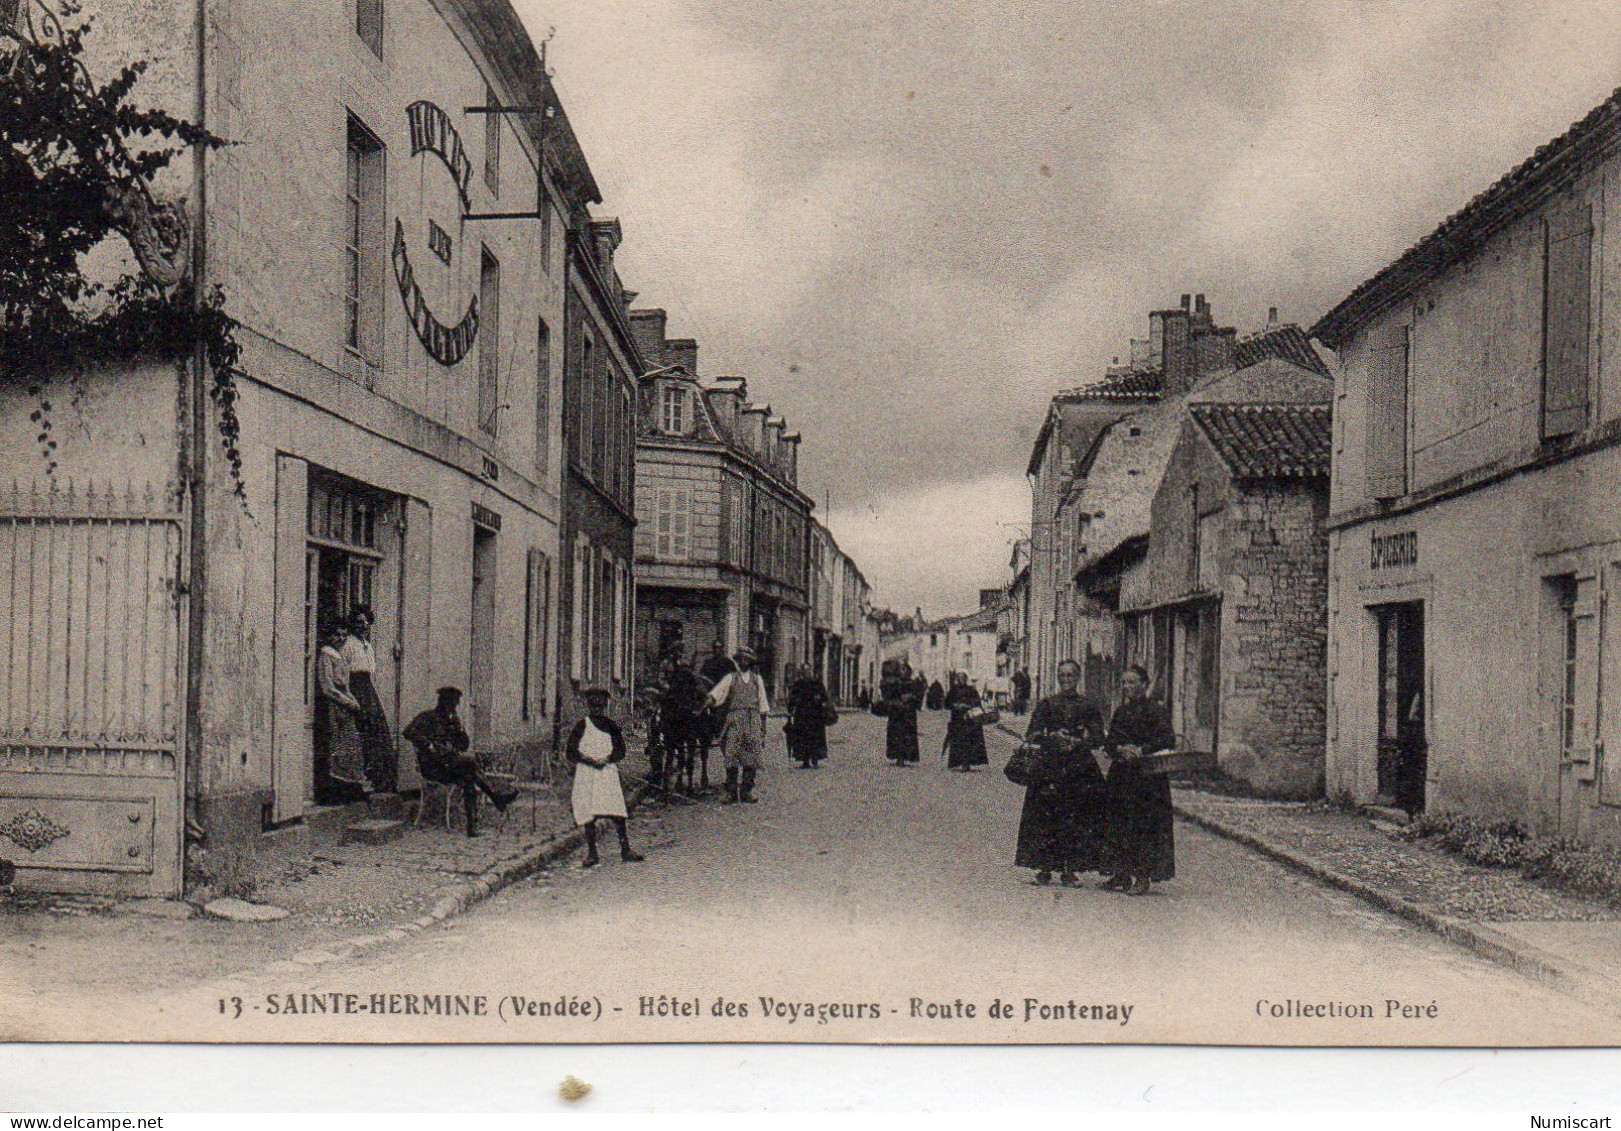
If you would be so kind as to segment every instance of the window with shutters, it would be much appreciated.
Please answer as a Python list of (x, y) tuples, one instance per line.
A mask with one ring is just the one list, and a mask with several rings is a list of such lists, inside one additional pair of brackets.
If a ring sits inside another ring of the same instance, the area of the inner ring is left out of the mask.
[(1400, 498), (1407, 490), (1408, 434), (1410, 367), (1410, 328), (1402, 325), (1390, 337), (1370, 345), (1371, 363), (1368, 368), (1366, 473), (1369, 496), (1380, 501)]
[[(502, 121), (502, 114), (488, 111), (485, 115), (485, 156), (483, 178), (486, 185), (494, 195), (499, 195)], [(493, 89), (487, 86), (485, 94), (485, 107), (499, 107), (499, 100)]]
[(480, 290), (478, 393), (478, 416), (480, 429), (492, 437), (497, 435), (501, 408), (499, 397), (500, 263), (486, 247), (482, 252)]
[(384, 26), (384, 0), (356, 0), (356, 31), (358, 36), (379, 59), (383, 58), (384, 46), (383, 36)]
[(537, 349), (535, 415), (535, 469), (538, 476), (544, 478), (549, 468), (551, 405), (551, 348), (549, 327), (544, 319), (539, 319), (537, 330)]
[(677, 385), (666, 385), (661, 392), (661, 431), (670, 435), (684, 435), (687, 430), (687, 390)]
[(1585, 205), (1544, 221), (1544, 283), (1542, 360), (1542, 438), (1551, 439), (1576, 433), (1586, 426), (1588, 411), (1588, 371), (1591, 304), (1591, 207)]
[(570, 619), (570, 648), (571, 674), (577, 680), (587, 678), (585, 667), (588, 615), (588, 581), (587, 544), (583, 536), (576, 536), (572, 550), (572, 607)]
[(550, 560), (544, 551), (533, 547), (528, 553), (526, 580), (526, 607), (523, 676), (523, 717), (526, 721), (546, 716), (546, 676), (549, 622), (549, 593), (551, 574)]
[(656, 493), (655, 530), (655, 556), (663, 561), (687, 561), (691, 559), (691, 515), (693, 494), (691, 488), (658, 488)]
[(344, 255), (345, 347), (372, 363), (381, 364), (383, 287), (384, 148), (379, 139), (353, 116), (348, 120), (344, 214)]
[(628, 672), (629, 646), (627, 627), (630, 589), (629, 571), (623, 562), (614, 560), (614, 589), (615, 593), (613, 639), (613, 678), (621, 683), (626, 680)]

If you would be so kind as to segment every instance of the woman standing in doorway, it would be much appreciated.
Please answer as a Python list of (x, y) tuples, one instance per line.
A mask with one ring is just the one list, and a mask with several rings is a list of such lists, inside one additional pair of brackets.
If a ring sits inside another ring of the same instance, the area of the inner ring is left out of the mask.
[(341, 650), (348, 634), (340, 623), (329, 628), (316, 660), (317, 699), (315, 721), (315, 792), (317, 805), (341, 805), (364, 799), (371, 790), (364, 771), (364, 758), (359, 727), (360, 705), (351, 692), (351, 673)]
[(397, 753), (389, 723), (375, 686), (377, 662), (371, 636), (374, 617), (369, 606), (356, 606), (350, 618), (348, 635), (341, 650), (350, 670), (349, 690), (359, 705), (359, 723), (362, 748), (364, 752), (366, 773), (376, 791), (393, 794), (397, 789)]

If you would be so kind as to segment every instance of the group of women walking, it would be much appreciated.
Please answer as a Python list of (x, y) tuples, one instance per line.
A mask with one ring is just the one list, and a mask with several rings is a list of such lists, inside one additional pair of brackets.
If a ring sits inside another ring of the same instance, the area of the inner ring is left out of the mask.
[(948, 768), (955, 771), (968, 772), (988, 762), (983, 728), (988, 719), (982, 715), (983, 702), (979, 691), (970, 684), (965, 673), (953, 672), (950, 677), (951, 687), (934, 697), (931, 687), (903, 661), (887, 661), (883, 668), (878, 697), (870, 707), (872, 713), (886, 718), (886, 755), (892, 763), (902, 766), (917, 764), (921, 760), (917, 721), (919, 710), (926, 705), (951, 711), (943, 746)]
[(1173, 878), (1175, 873), (1173, 813), (1168, 776), (1146, 772), (1138, 757), (1175, 746), (1175, 736), (1164, 708), (1147, 697), (1148, 677), (1141, 667), (1129, 667), (1122, 679), (1123, 700), (1106, 723), (1101, 709), (1079, 695), (1080, 670), (1070, 661), (1058, 667), (1059, 693), (1041, 701), (1033, 712), (1026, 736), (1028, 747), (1039, 754), (1040, 772), (1031, 776), (1022, 809), (1015, 865), (1036, 870), (1035, 884), (1051, 884), (1055, 872), (1064, 886), (1078, 886), (1082, 872), (1099, 872), (1106, 876), (1103, 888), (1133, 895), (1147, 894), (1151, 884)]

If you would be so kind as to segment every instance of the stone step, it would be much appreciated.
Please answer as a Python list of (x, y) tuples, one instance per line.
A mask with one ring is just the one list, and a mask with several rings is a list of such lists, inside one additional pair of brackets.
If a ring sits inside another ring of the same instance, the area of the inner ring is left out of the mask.
[(398, 793), (374, 793), (369, 796), (367, 803), (370, 818), (392, 820), (404, 820), (406, 816), (406, 808), (404, 800)]
[(353, 822), (345, 827), (342, 840), (346, 844), (367, 844), (372, 845), (388, 843), (402, 838), (405, 831), (405, 821), (398, 819), (369, 818)]

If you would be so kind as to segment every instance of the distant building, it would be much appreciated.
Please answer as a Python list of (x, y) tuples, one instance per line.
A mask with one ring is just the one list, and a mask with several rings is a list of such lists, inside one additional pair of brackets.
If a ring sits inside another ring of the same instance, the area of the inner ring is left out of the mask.
[(831, 531), (813, 519), (810, 528), (811, 611), (812, 633), (811, 665), (836, 702), (853, 702), (863, 679), (866, 661), (876, 653), (875, 630), (869, 631), (870, 587), (854, 561), (840, 549)]
[(1518, 820), (1541, 832), (1621, 845), (1621, 508), (1621, 363), (1606, 329), (1621, 268), (1605, 251), (1612, 173), (1621, 172), (1621, 91), (1546, 145), (1335, 306), (1312, 330), (1337, 356), (1331, 531), (1329, 790), (1495, 820)]
[(667, 340), (665, 311), (649, 309), (630, 312), (643, 354), (654, 367), (642, 379), (639, 400), (636, 560), (638, 564), (636, 620), (644, 666), (670, 653), (700, 664), (717, 640), (730, 652), (746, 644), (755, 652), (770, 689), (780, 688), (784, 666), (811, 660), (811, 499), (798, 487), (798, 446), (802, 438), (766, 405), (750, 403), (744, 379), (722, 376), (706, 386), (699, 381), (697, 344), (689, 339)]

